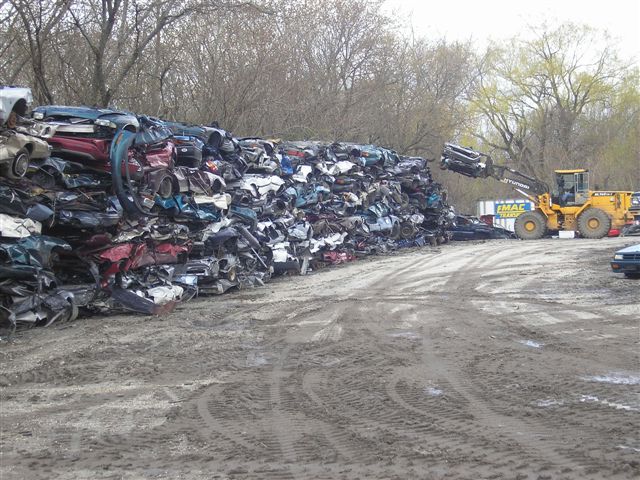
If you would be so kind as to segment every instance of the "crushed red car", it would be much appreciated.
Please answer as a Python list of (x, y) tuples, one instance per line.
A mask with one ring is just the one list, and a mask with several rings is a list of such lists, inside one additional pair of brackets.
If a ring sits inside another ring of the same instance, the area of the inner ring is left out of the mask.
[(179, 191), (179, 182), (171, 173), (175, 164), (176, 148), (171, 140), (172, 132), (161, 123), (145, 116), (138, 117), (127, 112), (113, 110), (84, 107), (42, 106), (33, 110), (33, 117), (57, 126), (56, 134), (47, 140), (52, 148), (52, 155), (84, 165), (87, 169), (107, 175), (112, 173), (113, 141), (121, 130), (136, 134), (119, 174), (138, 184), (141, 195), (152, 196), (157, 193), (163, 198), (168, 198)]

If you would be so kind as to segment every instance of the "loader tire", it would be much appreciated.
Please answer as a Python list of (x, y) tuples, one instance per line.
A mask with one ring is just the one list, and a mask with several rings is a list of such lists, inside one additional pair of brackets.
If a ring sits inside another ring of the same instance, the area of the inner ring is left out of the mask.
[(539, 212), (534, 211), (530, 212), (526, 212), (518, 216), (515, 221), (514, 228), (517, 237), (524, 240), (533, 240), (542, 238), (546, 232), (546, 218)]
[(603, 210), (596, 208), (587, 208), (578, 218), (578, 231), (583, 238), (596, 239), (602, 238), (606, 236), (611, 228), (611, 219)]

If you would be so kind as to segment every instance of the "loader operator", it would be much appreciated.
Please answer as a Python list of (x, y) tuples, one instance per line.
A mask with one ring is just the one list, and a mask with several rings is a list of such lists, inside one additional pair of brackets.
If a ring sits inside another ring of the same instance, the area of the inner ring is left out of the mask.
[(559, 177), (558, 181), (558, 185), (560, 190), (560, 205), (566, 205), (575, 203), (575, 193), (574, 188), (575, 186), (573, 181), (565, 182), (563, 178)]

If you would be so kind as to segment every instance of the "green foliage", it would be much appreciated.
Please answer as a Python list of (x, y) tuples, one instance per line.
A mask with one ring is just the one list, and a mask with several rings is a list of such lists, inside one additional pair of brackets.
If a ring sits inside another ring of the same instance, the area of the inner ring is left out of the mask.
[[(551, 181), (553, 169), (585, 167), (592, 170), (592, 184), (607, 189), (640, 189), (640, 99), (638, 69), (621, 62), (607, 36), (591, 28), (572, 24), (565, 24), (553, 30), (539, 29), (532, 40), (514, 40), (490, 47), (481, 59), (478, 78), (469, 100), (469, 115), (478, 120), (466, 134), (476, 136), (476, 148), (491, 154), (498, 161), (547, 181)], [(452, 196), (469, 205), (472, 201), (473, 189), (457, 192), (453, 189)], [(495, 188), (487, 186), (478, 196), (498, 196), (502, 187), (496, 182)]]

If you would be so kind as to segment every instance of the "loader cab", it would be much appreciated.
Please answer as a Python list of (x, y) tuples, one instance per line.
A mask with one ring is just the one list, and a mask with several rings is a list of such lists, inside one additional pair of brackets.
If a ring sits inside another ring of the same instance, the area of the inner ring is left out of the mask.
[(589, 199), (589, 174), (588, 170), (582, 169), (575, 169), (573, 170), (555, 170), (557, 189), (558, 194), (557, 196), (559, 205), (563, 206), (574, 205), (582, 205)]

